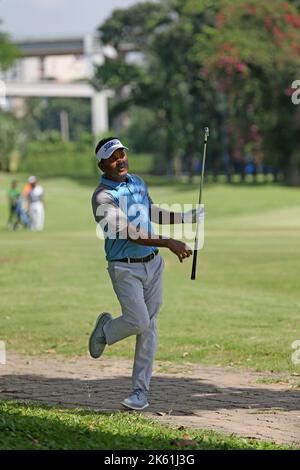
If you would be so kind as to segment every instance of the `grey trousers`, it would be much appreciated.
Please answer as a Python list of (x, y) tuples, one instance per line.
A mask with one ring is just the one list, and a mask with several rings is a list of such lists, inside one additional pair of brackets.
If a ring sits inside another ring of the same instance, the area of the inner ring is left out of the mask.
[(121, 306), (122, 314), (118, 317), (106, 323), (104, 327), (104, 331), (108, 345), (113, 344), (131, 335), (136, 335), (136, 345), (132, 377), (133, 389), (141, 389), (148, 392), (149, 390), (155, 353), (157, 348), (157, 315), (162, 304), (162, 276), (164, 265), (164, 259), (158, 254), (150, 261), (146, 263), (135, 263), (129, 264), (121, 262), (109, 262), (108, 269), (112, 282), (114, 290), (117, 296)]

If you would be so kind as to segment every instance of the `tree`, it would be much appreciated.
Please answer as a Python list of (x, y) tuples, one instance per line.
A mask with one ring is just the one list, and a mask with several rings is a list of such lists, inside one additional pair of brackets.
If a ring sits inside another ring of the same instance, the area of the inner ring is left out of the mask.
[(70, 140), (80, 140), (82, 134), (90, 132), (91, 126), (91, 118), (90, 105), (87, 99), (75, 98), (31, 98), (26, 100), (26, 109), (24, 118), (22, 123), (22, 127), (28, 139), (33, 139), (40, 138), (40, 134), (50, 131), (57, 131), (59, 134), (61, 130), (61, 113), (64, 112), (67, 114), (69, 133)]
[(42, 132), (49, 129), (61, 130), (61, 122), (60, 120), (61, 112), (67, 113), (68, 119), (70, 140), (80, 140), (81, 135), (86, 132), (90, 132), (91, 128), (91, 117), (90, 104), (87, 99), (73, 98), (74, 99), (66, 98), (54, 98), (52, 99), (48, 99), (44, 106), (43, 113), (40, 115), (38, 123), (40, 131)]
[(10, 156), (14, 150), (20, 150), (21, 147), (24, 140), (24, 135), (20, 130), (19, 125), (17, 121), (13, 116), (8, 113), (0, 113), (0, 171), (10, 172)]
[[(19, 135), (17, 121), (8, 113), (0, 112), (0, 171), (9, 171), (9, 161), (11, 152), (17, 148), (20, 140), (22, 137), (20, 133)], [(18, 49), (10, 42), (7, 34), (1, 31), (0, 32), (0, 71), (8, 68), (18, 56)], [(0, 27), (1, 25), (1, 19), (0, 21)]]
[[(113, 46), (116, 52), (115, 57), (107, 58), (106, 62), (96, 70), (96, 83), (98, 87), (112, 88), (116, 91), (115, 99), (111, 108), (111, 116), (116, 116), (133, 106), (151, 110), (161, 137), (160, 149), (160, 163), (162, 153), (169, 167), (176, 153), (185, 154), (188, 158), (199, 153), (199, 141), (201, 128), (206, 125), (213, 98), (211, 91), (198, 72), (199, 64), (195, 63), (192, 52), (195, 34), (201, 31), (203, 25), (211, 22), (214, 15), (213, 2), (205, 2), (195, 10), (193, 1), (171, 0), (159, 3), (142, 3), (125, 10), (116, 10), (113, 14), (99, 29), (103, 43)], [(135, 63), (128, 62), (126, 51), (133, 51), (141, 53), (143, 59)], [(192, 160), (187, 166), (192, 173), (193, 168)]]
[[(291, 82), (299, 77), (300, 25), (299, 0), (266, 2), (258, 0), (169, 0), (159, 3), (142, 3), (125, 10), (117, 10), (99, 29), (104, 43), (115, 47), (115, 54), (96, 70), (96, 81), (100, 87), (111, 87), (117, 92), (111, 110), (114, 117), (134, 106), (150, 109), (155, 117), (162, 141), (160, 147), (169, 164), (177, 153), (185, 154), (192, 174), (192, 157), (199, 154), (199, 143), (203, 127), (209, 124), (213, 131), (210, 143), (212, 169), (217, 173), (222, 163), (232, 159), (238, 166), (244, 167), (245, 153), (254, 156), (256, 163), (268, 165), (283, 170), (287, 184), (300, 184), (299, 108), (293, 105), (291, 99)], [(141, 53), (141, 61), (133, 63), (128, 60), (128, 51)]]
[(291, 82), (300, 76), (300, 14), (295, 5), (288, 1), (275, 0), (271, 3), (257, 0), (222, 0), (220, 10), (216, 18), (216, 26), (205, 28), (205, 34), (197, 38), (197, 55), (199, 60), (206, 64), (202, 71), (203, 75), (212, 81), (216, 89), (226, 97), (229, 119), (226, 127), (235, 143), (236, 155), (244, 153), (246, 148), (252, 152), (260, 162), (264, 157), (265, 162), (284, 171), (286, 184), (300, 185), (300, 152), (299, 133), (300, 129), (299, 108), (291, 102)]
[[(5, 32), (0, 31), (0, 70), (5, 70), (10, 67), (14, 60), (19, 56), (19, 52), (16, 46), (10, 42), (9, 37)], [(1, 19), (0, 21), (0, 28), (1, 26)]]
[[(195, 168), (194, 161), (200, 157), (201, 149), (199, 143), (203, 136), (203, 128), (209, 123), (216, 130), (212, 136), (214, 151), (217, 146), (219, 128), (218, 121), (218, 113), (215, 107), (215, 98), (213, 89), (200, 73), (202, 67), (194, 53), (195, 37), (202, 34), (203, 29), (208, 25), (213, 25), (217, 7), (217, 2), (206, 0), (199, 2), (192, 0), (174, 0), (169, 2), (169, 6), (173, 20), (172, 24), (164, 30), (157, 33), (153, 45), (153, 49), (158, 59), (159, 67), (164, 76), (163, 85), (164, 107), (166, 115), (166, 159), (171, 160), (176, 153), (176, 149), (180, 149), (191, 178)], [(217, 152), (213, 152), (212, 155), (220, 154), (219, 147)]]
[[(154, 66), (151, 45), (156, 31), (170, 23), (169, 12), (165, 5), (146, 2), (124, 9), (115, 10), (110, 18), (103, 24), (99, 28), (102, 43), (112, 46), (115, 51), (115, 57), (107, 57), (105, 63), (96, 69), (95, 82), (96, 88), (109, 88), (115, 90), (115, 97), (111, 103), (110, 114), (117, 127), (119, 133), (122, 128), (122, 113), (135, 106), (146, 107), (152, 112), (158, 128), (164, 118), (161, 112), (160, 98), (163, 84), (158, 74), (154, 77), (152, 73)], [(139, 54), (139, 61), (133, 63), (128, 60), (131, 53)]]

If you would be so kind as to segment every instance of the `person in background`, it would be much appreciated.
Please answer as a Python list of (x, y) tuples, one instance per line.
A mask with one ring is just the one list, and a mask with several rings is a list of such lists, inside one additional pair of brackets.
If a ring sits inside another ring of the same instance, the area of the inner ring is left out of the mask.
[(24, 200), (26, 200), (28, 195), (32, 188), (31, 184), (27, 181), (22, 190), (22, 191), (21, 195)]
[(18, 201), (20, 198), (20, 194), (18, 190), (17, 189), (17, 184), (18, 184), (16, 180), (11, 181), (11, 186), (7, 193), (9, 209), (9, 214), (7, 224), (8, 228), (11, 229), (15, 230), (19, 227), (20, 221), (19, 215), (17, 209), (18, 205)]
[(31, 187), (27, 195), (28, 205), (28, 211), (30, 219), (30, 229), (33, 230), (39, 231), (43, 230), (44, 226), (44, 221), (45, 217), (44, 210), (44, 191), (41, 185), (37, 184), (37, 179), (35, 176), (29, 176), (28, 181)]

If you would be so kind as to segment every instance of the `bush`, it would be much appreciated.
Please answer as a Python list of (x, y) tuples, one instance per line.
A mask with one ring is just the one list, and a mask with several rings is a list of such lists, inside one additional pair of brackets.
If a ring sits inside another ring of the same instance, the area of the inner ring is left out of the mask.
[(78, 177), (82, 176), (87, 177), (91, 176), (96, 173), (96, 167), (94, 155), (91, 146), (84, 142), (78, 142), (56, 141), (55, 140), (42, 142), (38, 141), (32, 142), (28, 142), (26, 152), (19, 168), (20, 172), (36, 174), (40, 176), (65, 176)]
[[(51, 140), (42, 142), (40, 141), (29, 142), (27, 145), (26, 153), (19, 167), (19, 172), (30, 174), (37, 174), (40, 176), (66, 176), (78, 178), (81, 177), (91, 177), (98, 174), (97, 166), (94, 154), (94, 145), (90, 143), (89, 139), (83, 139), (79, 142), (75, 142), (56, 140), (54, 134)], [(132, 154), (129, 150), (129, 159), (130, 171), (134, 173), (146, 174), (151, 172), (153, 165), (153, 156), (149, 154)]]

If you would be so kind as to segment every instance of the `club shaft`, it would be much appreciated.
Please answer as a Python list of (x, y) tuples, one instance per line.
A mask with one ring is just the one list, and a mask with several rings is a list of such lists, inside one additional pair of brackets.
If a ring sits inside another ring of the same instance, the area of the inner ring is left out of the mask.
[(206, 151), (207, 142), (207, 138), (206, 136), (204, 144), (203, 157), (202, 169), (201, 176), (200, 185), (199, 198), (199, 202), (198, 200), (199, 205), (201, 204), (202, 200), (202, 190), (203, 186), (204, 172), (205, 167)]
[(196, 276), (197, 257), (198, 251), (196, 250), (194, 250), (193, 255), (192, 271), (191, 276), (191, 280), (195, 280)]
[[(195, 280), (196, 278), (197, 259), (198, 251), (198, 237), (199, 225), (199, 221), (197, 218), (196, 233), (194, 247), (193, 258), (192, 271), (191, 276), (191, 280)], [(200, 184), (199, 199), (198, 203), (200, 207), (202, 200), (202, 193), (204, 176), (205, 162), (206, 157), (207, 135), (205, 135), (204, 147), (203, 154), (203, 158), (201, 176)]]

